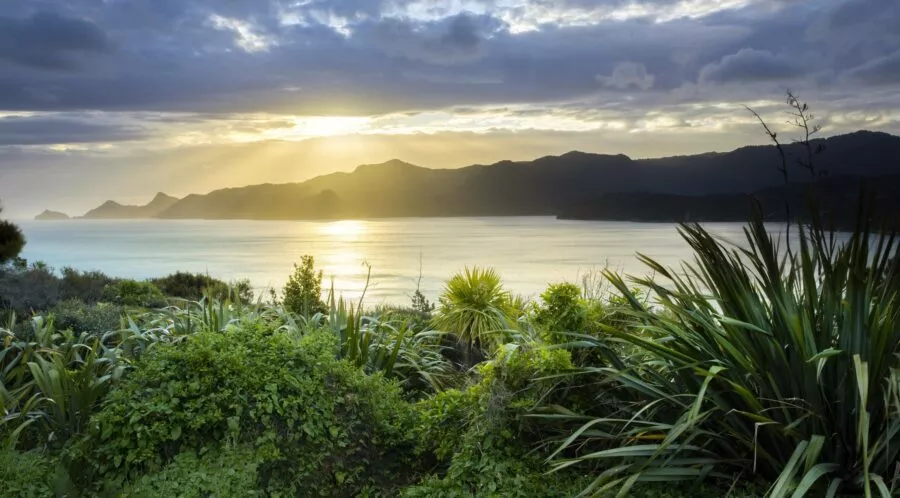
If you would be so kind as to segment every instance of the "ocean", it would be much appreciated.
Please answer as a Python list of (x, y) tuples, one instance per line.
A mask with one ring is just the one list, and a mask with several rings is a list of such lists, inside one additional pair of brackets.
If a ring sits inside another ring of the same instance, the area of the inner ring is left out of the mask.
[[(406, 304), (418, 285), (429, 299), (437, 299), (444, 282), (454, 273), (468, 266), (490, 266), (499, 271), (508, 290), (526, 296), (536, 296), (551, 282), (570, 281), (578, 283), (605, 268), (636, 275), (645, 275), (649, 271), (636, 257), (637, 251), (652, 257), (666, 265), (675, 266), (694, 257), (674, 225), (670, 223), (565, 221), (549, 217), (487, 217), (483, 218), (419, 218), (329, 221), (223, 221), (115, 220), (30, 221), (19, 224), (29, 240), (22, 256), (31, 261), (41, 260), (57, 269), (68, 266), (83, 270), (99, 270), (117, 277), (152, 278), (181, 270), (206, 273), (225, 280), (248, 278), (259, 293), (271, 288), (280, 289), (303, 254), (312, 254), (325, 276), (324, 288), (332, 285), (344, 298), (358, 299), (366, 283), (367, 267), (372, 269), (366, 304)], [(727, 240), (743, 242), (742, 223), (714, 223), (707, 226)]]

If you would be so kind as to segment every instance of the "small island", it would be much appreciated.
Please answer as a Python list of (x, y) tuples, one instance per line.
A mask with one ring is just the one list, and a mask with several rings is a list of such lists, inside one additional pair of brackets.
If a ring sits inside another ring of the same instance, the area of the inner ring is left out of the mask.
[(45, 210), (40, 214), (35, 217), (35, 220), (40, 221), (54, 221), (67, 220), (71, 219), (67, 214), (57, 211)]

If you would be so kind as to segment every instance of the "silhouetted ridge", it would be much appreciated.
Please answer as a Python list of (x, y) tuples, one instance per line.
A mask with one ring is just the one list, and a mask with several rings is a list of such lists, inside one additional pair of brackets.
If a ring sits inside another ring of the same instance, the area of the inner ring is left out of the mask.
[[(784, 181), (778, 170), (781, 160), (774, 146), (752, 146), (725, 152), (663, 158), (634, 160), (624, 155), (596, 154), (574, 151), (557, 156), (547, 156), (531, 161), (505, 161), (456, 169), (429, 169), (396, 159), (378, 164), (361, 165), (350, 173), (336, 173), (317, 177), (303, 183), (255, 185), (214, 191), (204, 195), (190, 195), (155, 215), (164, 218), (263, 219), (365, 218), (419, 216), (557, 215), (590, 206), (605, 194), (657, 194), (670, 196), (666, 202), (676, 202), (679, 197), (750, 194), (781, 185)], [(883, 133), (862, 131), (815, 141), (824, 146), (824, 151), (815, 158), (817, 167), (832, 176), (854, 176), (871, 178), (900, 173), (900, 137)], [(800, 144), (787, 144), (785, 148), (791, 165), (807, 153)], [(808, 181), (801, 167), (791, 169), (792, 181)], [(628, 216), (623, 206), (620, 216)], [(116, 212), (128, 211), (128, 205)]]
[(99, 207), (88, 212), (80, 218), (93, 219), (138, 219), (159, 217), (164, 212), (176, 204), (179, 199), (160, 192), (155, 195), (151, 202), (144, 206), (124, 205), (111, 200), (106, 202)]

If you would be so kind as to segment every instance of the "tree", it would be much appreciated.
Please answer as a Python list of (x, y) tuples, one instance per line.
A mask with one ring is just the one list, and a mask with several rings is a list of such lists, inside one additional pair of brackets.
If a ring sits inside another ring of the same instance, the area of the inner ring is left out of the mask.
[(432, 320), (433, 327), (445, 333), (453, 334), (465, 348), (465, 362), (470, 366), (475, 364), (478, 354), (494, 348), (505, 340), (506, 333), (515, 326), (515, 311), (512, 297), (503, 287), (499, 274), (492, 268), (483, 269), (476, 267), (455, 275), (447, 282), (440, 300), (440, 312)]
[[(6, 220), (0, 220), (0, 265), (16, 259), (24, 247), (26, 242), (25, 238), (18, 226)], [(0, 207), (0, 212), (2, 212), (2, 207)]]
[(321, 299), (321, 287), (323, 275), (321, 270), (317, 272), (315, 268), (314, 257), (310, 255), (303, 255), (299, 266), (295, 263), (293, 272), (284, 288), (284, 294), (283, 305), (290, 311), (303, 315), (310, 316), (320, 312), (323, 313), (327, 311), (327, 307)]

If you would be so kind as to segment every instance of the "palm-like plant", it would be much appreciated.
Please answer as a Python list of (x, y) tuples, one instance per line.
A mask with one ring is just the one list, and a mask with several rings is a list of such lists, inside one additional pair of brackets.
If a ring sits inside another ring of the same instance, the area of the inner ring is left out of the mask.
[(507, 332), (515, 328), (517, 313), (511, 294), (504, 289), (498, 272), (491, 268), (483, 269), (475, 267), (454, 275), (446, 284), (440, 299), (440, 308), (438, 313), (432, 320), (433, 327), (443, 332), (453, 334), (466, 348), (469, 356), (476, 351), (495, 347), (503, 342)]
[(900, 394), (900, 263), (892, 259), (898, 248), (893, 234), (873, 234), (864, 211), (855, 230), (844, 244), (818, 220), (800, 230), (799, 252), (789, 257), (757, 216), (745, 231), (748, 249), (729, 248), (698, 225), (683, 225), (680, 232), (696, 253), (696, 263), (684, 265), (684, 275), (675, 272), (642, 255), (640, 259), (669, 282), (664, 286), (650, 279), (632, 279), (642, 288), (655, 295), (658, 309), (644, 305), (619, 275), (606, 275), (631, 304), (629, 325), (643, 333), (633, 334), (610, 328), (608, 333), (635, 346), (649, 359), (642, 364), (595, 369), (613, 389), (605, 392), (605, 407), (613, 407), (609, 398), (639, 400), (632, 406), (618, 405), (625, 415), (587, 418), (563, 414), (580, 425), (563, 443), (555, 455), (567, 454), (575, 457), (557, 462), (557, 468), (588, 462), (603, 462), (606, 469), (596, 480), (597, 490), (618, 487), (625, 493), (636, 481), (696, 479), (722, 472), (761, 476), (774, 482), (769, 496), (834, 496), (841, 491), (888, 496), (900, 490)]

